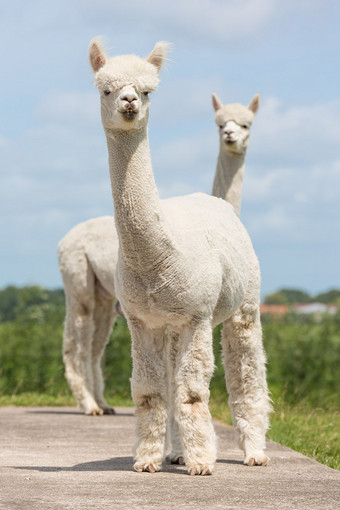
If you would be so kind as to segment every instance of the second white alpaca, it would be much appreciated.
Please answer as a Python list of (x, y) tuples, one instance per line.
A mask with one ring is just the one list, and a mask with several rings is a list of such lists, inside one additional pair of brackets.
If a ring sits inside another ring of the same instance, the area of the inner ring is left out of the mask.
[(63, 356), (66, 372), (66, 377), (79, 407), (88, 415), (114, 414), (113, 408), (105, 401), (103, 393), (104, 387), (101, 363), (105, 347), (108, 342), (117, 313), (115, 309), (116, 297), (114, 282), (114, 273), (118, 258), (118, 239), (113, 218), (108, 216), (85, 221), (72, 228), (60, 242), (58, 246), (59, 266), (63, 279), (66, 302), (66, 313), (63, 338)]
[(259, 309), (260, 279), (259, 265), (250, 240), (232, 207), (223, 200), (203, 194), (198, 194), (160, 201), (154, 180), (151, 164), (147, 130), (149, 95), (158, 85), (158, 73), (165, 57), (167, 45), (159, 42), (146, 60), (130, 55), (108, 58), (98, 40), (93, 40), (90, 45), (90, 61), (95, 74), (95, 82), (101, 97), (102, 121), (107, 140), (116, 225), (119, 238), (119, 254), (115, 280), (115, 288), (127, 319), (132, 338), (133, 369), (131, 384), (137, 419), (134, 470), (154, 472), (160, 470), (165, 451), (167, 420), (171, 408), (175, 449), (179, 448), (190, 474), (211, 474), (216, 457), (216, 440), (208, 406), (210, 381), (214, 366), (212, 347), (212, 328), (223, 321), (222, 341), (230, 406), (246, 465), (266, 464), (268, 459), (263, 451), (270, 407), (266, 382), (265, 359), (263, 350)]
[(219, 128), (220, 142), (220, 147), (215, 176), (212, 191), (212, 195), (223, 198), (233, 205), (235, 212), (240, 215), (242, 188), (245, 164), (245, 158), (250, 136), (250, 128), (252, 124), (259, 107), (259, 94), (255, 95), (248, 107), (238, 103), (223, 105), (218, 96), (214, 93), (212, 97), (213, 106), (216, 113), (215, 118), (215, 122)]

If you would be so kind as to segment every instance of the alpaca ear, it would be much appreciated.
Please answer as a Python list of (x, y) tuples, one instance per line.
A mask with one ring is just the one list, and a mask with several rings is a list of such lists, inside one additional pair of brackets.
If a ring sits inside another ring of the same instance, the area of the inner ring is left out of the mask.
[(259, 108), (260, 104), (260, 95), (257, 93), (253, 98), (249, 104), (248, 106), (249, 110), (256, 114)]
[(171, 48), (171, 44), (167, 42), (163, 41), (159, 42), (157, 42), (154, 48), (147, 58), (146, 57), (147, 62), (153, 64), (159, 71), (162, 66), (166, 57), (167, 53), (169, 52)]
[(99, 37), (96, 37), (90, 41), (89, 50), (89, 57), (90, 63), (92, 68), (95, 73), (106, 64), (106, 57), (101, 41)]
[(223, 104), (222, 103), (216, 94), (217, 93), (212, 93), (212, 104), (215, 111), (217, 111), (222, 108)]

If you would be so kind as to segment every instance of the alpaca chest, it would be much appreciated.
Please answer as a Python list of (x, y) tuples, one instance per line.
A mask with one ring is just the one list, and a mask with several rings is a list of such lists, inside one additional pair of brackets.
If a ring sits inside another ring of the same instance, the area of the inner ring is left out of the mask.
[(117, 271), (115, 285), (118, 297), (127, 316), (135, 316), (159, 325), (164, 323), (176, 325), (180, 324), (184, 319), (202, 317), (211, 318), (216, 317), (224, 319), (230, 316), (243, 299), (245, 291), (246, 271), (242, 272), (245, 277), (240, 280), (231, 270), (229, 282), (225, 277), (225, 271), (221, 265), (211, 264), (211, 260), (208, 256), (204, 262), (205, 272), (201, 271), (202, 263), (190, 267), (183, 263), (168, 264), (167, 269), (161, 272), (159, 267), (143, 274), (120, 266)]

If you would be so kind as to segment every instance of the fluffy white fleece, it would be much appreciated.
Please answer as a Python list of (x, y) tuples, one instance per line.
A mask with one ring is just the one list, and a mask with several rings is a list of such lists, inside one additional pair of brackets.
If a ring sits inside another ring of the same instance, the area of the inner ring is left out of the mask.
[(118, 238), (115, 230), (114, 219), (108, 216), (87, 221), (76, 226), (68, 232), (58, 245), (58, 253), (59, 265), (63, 280), (66, 300), (66, 313), (63, 338), (63, 358), (65, 365), (67, 379), (78, 405), (89, 415), (114, 414), (114, 410), (106, 403), (103, 395), (104, 385), (101, 364), (101, 360), (117, 314), (115, 309), (116, 297), (114, 286), (114, 271), (118, 258)]
[[(268, 460), (263, 451), (270, 407), (265, 374), (265, 358), (262, 346), (259, 306), (260, 275), (258, 262), (249, 237), (232, 207), (223, 200), (201, 194), (160, 201), (153, 177), (147, 131), (149, 90), (140, 87), (140, 83), (146, 84), (154, 78), (154, 71), (150, 73), (150, 63), (158, 72), (166, 53), (166, 45), (160, 42), (146, 59), (128, 56), (129, 67), (124, 66), (125, 84), (117, 89), (112, 67), (113, 59), (108, 59), (99, 42), (95, 40), (90, 43), (90, 60), (101, 96), (102, 121), (107, 140), (116, 226), (119, 239), (119, 255), (115, 278), (115, 288), (127, 318), (132, 338), (133, 370), (131, 384), (137, 419), (135, 454), (135, 471), (159, 471), (165, 451), (166, 426), (169, 415), (172, 426), (173, 451), (169, 458), (175, 462), (183, 458), (190, 474), (211, 474), (216, 456), (216, 440), (208, 408), (209, 384), (214, 366), (212, 350), (212, 327), (223, 321), (222, 343), (224, 352), (227, 383), (235, 426), (239, 433), (240, 444), (244, 451), (246, 464), (266, 464)], [(122, 76), (120, 56), (114, 70), (118, 77)]]

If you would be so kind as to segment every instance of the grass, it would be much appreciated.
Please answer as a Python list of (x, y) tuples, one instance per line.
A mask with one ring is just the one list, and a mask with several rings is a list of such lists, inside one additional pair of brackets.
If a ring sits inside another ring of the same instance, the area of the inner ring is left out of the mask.
[[(26, 392), (15, 395), (0, 395), (0, 407), (9, 406), (30, 406), (34, 407), (39, 406), (60, 406), (76, 407), (75, 401), (70, 392), (68, 395), (68, 393), (57, 395), (51, 395), (43, 393), (33, 392)], [(129, 407), (134, 405), (131, 398), (119, 395), (112, 396), (108, 396), (107, 401), (111, 406)]]
[(339, 437), (340, 425), (340, 410), (331, 406), (328, 408), (313, 407), (309, 404), (302, 402), (293, 406), (279, 401), (275, 406), (275, 411), (271, 418), (271, 427), (268, 434), (268, 438), (279, 443), (289, 447), (317, 461), (335, 469), (340, 470), (340, 441)]
[(75, 405), (73, 397), (71, 395), (63, 394), (58, 396), (35, 392), (25, 392), (15, 395), (0, 395), (0, 406), (30, 406), (34, 407), (39, 406), (73, 406)]
[[(340, 424), (340, 410), (336, 406), (334, 402), (328, 402), (327, 408), (314, 407), (305, 401), (295, 405), (288, 404), (280, 399), (274, 403), (274, 411), (270, 418), (271, 426), (268, 432), (267, 437), (272, 440), (297, 451), (308, 457), (313, 459), (334, 469), (340, 470), (340, 442), (339, 438)], [(218, 419), (227, 424), (232, 425), (231, 414), (225, 400), (219, 397), (213, 396), (210, 402), (210, 410), (214, 418)]]

